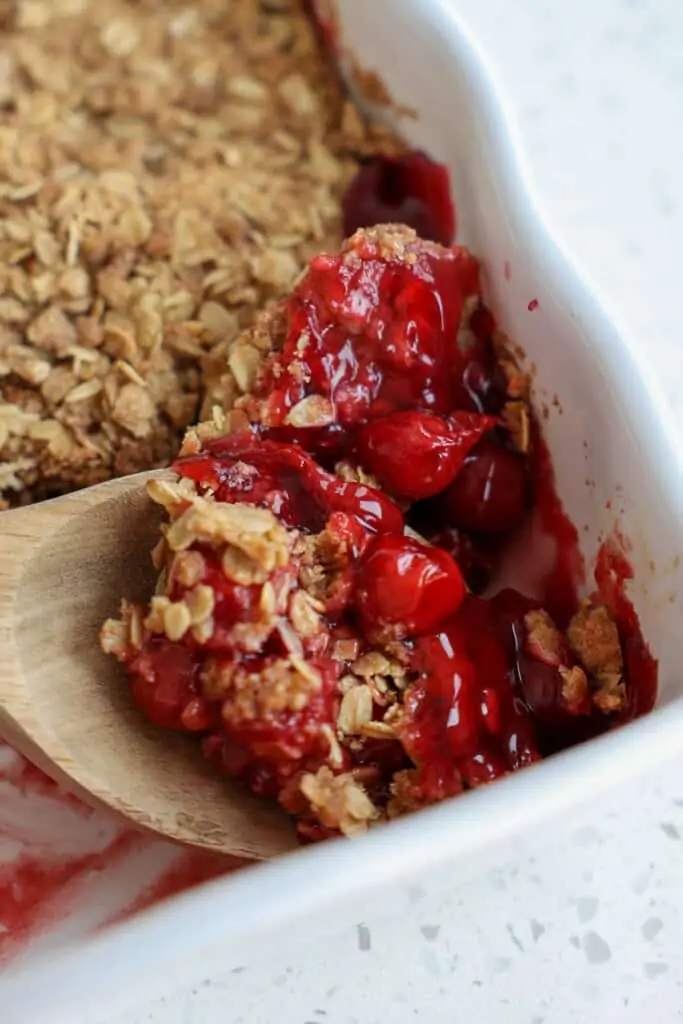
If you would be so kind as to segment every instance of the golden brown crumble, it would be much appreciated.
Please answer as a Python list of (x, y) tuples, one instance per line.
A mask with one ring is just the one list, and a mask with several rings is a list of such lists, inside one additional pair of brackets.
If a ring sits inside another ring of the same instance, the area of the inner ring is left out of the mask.
[(560, 666), (558, 670), (562, 680), (562, 696), (569, 709), (583, 709), (586, 705), (586, 701), (589, 696), (589, 683), (585, 672), (578, 664), (571, 667)]
[(349, 773), (333, 774), (329, 768), (324, 766), (315, 773), (305, 773), (299, 783), (301, 793), (305, 798), (318, 819), (328, 828), (337, 829), (345, 835), (350, 836), (365, 832), (370, 821), (378, 815), (372, 802), (359, 782)]
[(299, 578), (302, 586), (309, 595), (324, 606), (335, 597), (342, 580), (343, 572), (349, 566), (350, 554), (343, 540), (335, 533), (326, 527), (321, 533), (301, 538), (301, 566)]
[(531, 655), (550, 665), (560, 666), (564, 659), (564, 638), (545, 609), (538, 609), (528, 612), (525, 616), (524, 620), (527, 632), (527, 647)]
[(304, 591), (297, 591), (291, 596), (289, 604), (289, 617), (293, 627), (298, 636), (308, 638), (313, 636), (320, 632), (322, 628), (321, 613), (324, 607), (317, 601)]
[(373, 696), (370, 687), (366, 685), (351, 685), (343, 695), (337, 720), (337, 725), (340, 732), (346, 735), (356, 735), (362, 732), (362, 726), (372, 721), (373, 707)]
[(219, 693), (224, 701), (221, 715), (228, 726), (242, 723), (246, 721), (267, 719), (269, 714), (281, 712), (285, 710), (300, 711), (306, 706), (311, 695), (319, 691), (321, 686), (320, 676), (311, 667), (292, 658), (282, 658), (266, 664), (258, 671), (250, 671), (243, 666), (221, 660), (216, 662), (210, 661), (205, 664), (202, 681), (203, 691), (207, 697), (211, 692), (214, 700)]
[(617, 626), (606, 607), (587, 598), (572, 619), (567, 630), (567, 639), (570, 648), (592, 679), (592, 700), (602, 712), (612, 712), (620, 710), (625, 706), (627, 699), (626, 685), (623, 679), (623, 659)]
[(142, 614), (139, 607), (124, 600), (122, 600), (120, 611), (121, 615), (120, 619), (108, 619), (104, 624), (100, 633), (100, 644), (103, 651), (120, 659), (124, 658), (132, 649), (139, 649), (142, 641)]
[(358, 656), (361, 644), (360, 639), (356, 638), (344, 638), (335, 640), (329, 655), (335, 660), (345, 662), (349, 662), (355, 660)]
[(530, 655), (546, 664), (557, 668), (562, 682), (561, 690), (563, 699), (569, 710), (574, 713), (583, 713), (588, 709), (589, 685), (585, 670), (579, 665), (571, 665), (564, 636), (556, 626), (549, 614), (543, 608), (527, 612), (524, 619), (527, 632), (526, 643), (527, 650)]
[(417, 769), (405, 769), (394, 774), (390, 787), (391, 793), (391, 798), (387, 806), (387, 814), (389, 818), (395, 818), (403, 814), (418, 810), (426, 804), (422, 785), (419, 781)]
[[(7, 6), (0, 66), (0, 336), (0, 493), (12, 503), (23, 503), (113, 476), (169, 463), (190, 423), (211, 418), (214, 405), (228, 411), (252, 385), (263, 353), (276, 335), (275, 322), (242, 335), (258, 308), (284, 294), (313, 254), (339, 244), (340, 198), (363, 153), (396, 151), (400, 145), (379, 127), (366, 125), (347, 99), (304, 14), (302, 0), (201, 0), (189, 5), (179, 0), (19, 0)], [(292, 413), (311, 420), (309, 407)]]
[(370, 473), (355, 465), (345, 460), (338, 462), (335, 466), (335, 471), (336, 475), (346, 482), (362, 484), (362, 485), (376, 489), (381, 489), (380, 485), (376, 478)]
[(502, 412), (502, 419), (510, 434), (514, 446), (520, 453), (525, 454), (529, 452), (531, 444), (531, 423), (529, 406), (526, 401), (518, 399), (507, 401)]

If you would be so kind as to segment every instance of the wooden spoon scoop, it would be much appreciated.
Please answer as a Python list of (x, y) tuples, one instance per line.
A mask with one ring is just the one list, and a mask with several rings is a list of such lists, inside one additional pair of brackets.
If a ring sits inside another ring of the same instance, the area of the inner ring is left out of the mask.
[(154, 590), (154, 573), (149, 554), (157, 538), (161, 512), (147, 497), (145, 487), (149, 478), (166, 476), (168, 471), (155, 471), (112, 481), (30, 507), (0, 513), (0, 732), (10, 744), (58, 781), (87, 800), (114, 809), (139, 826), (178, 841), (240, 857), (264, 859), (297, 846), (293, 828), (284, 812), (227, 781), (205, 762), (193, 738), (154, 728), (133, 705), (123, 668), (99, 649), (98, 634), (104, 619), (117, 613), (120, 597), (145, 602)]

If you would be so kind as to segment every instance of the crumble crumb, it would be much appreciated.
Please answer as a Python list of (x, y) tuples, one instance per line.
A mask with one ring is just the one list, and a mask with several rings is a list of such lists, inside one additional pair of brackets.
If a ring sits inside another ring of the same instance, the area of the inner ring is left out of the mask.
[(387, 814), (390, 819), (398, 817), (403, 814), (412, 812), (425, 806), (428, 802), (425, 797), (423, 787), (419, 779), (419, 774), (416, 768), (402, 770), (395, 773), (390, 786), (391, 798), (387, 806)]
[(377, 816), (377, 811), (364, 789), (350, 773), (335, 774), (325, 765), (314, 774), (308, 773), (304, 774), (300, 782), (300, 790), (319, 820), (328, 828), (337, 829), (344, 835), (350, 836), (365, 832), (370, 821)]
[(607, 608), (588, 599), (584, 601), (581, 607), (571, 620), (567, 632), (569, 647), (592, 679), (592, 700), (600, 710), (607, 713), (618, 711), (625, 707), (627, 700), (626, 686), (623, 677), (623, 659), (617, 627)]
[(525, 616), (524, 620), (527, 631), (526, 646), (530, 655), (549, 665), (557, 667), (566, 662), (566, 653), (564, 639), (547, 612), (543, 608), (528, 612)]

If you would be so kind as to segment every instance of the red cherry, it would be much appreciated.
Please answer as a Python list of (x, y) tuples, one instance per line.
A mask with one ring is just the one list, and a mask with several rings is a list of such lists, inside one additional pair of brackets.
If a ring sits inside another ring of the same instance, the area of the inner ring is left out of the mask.
[(567, 713), (562, 696), (562, 680), (557, 668), (520, 652), (518, 660), (521, 688), (525, 701), (536, 718), (546, 728), (552, 728), (566, 718)]
[(423, 691), (416, 723), (420, 737), (414, 736), (410, 749), (416, 756), (424, 758), (438, 743), (454, 757), (471, 756), (479, 750), (481, 704), (478, 679), (475, 667), (459, 639), (457, 630), (445, 629), (440, 633), (420, 638), (418, 643), (417, 664), (422, 667), (426, 677), (405, 702), (411, 715), (417, 708), (415, 697)]
[(469, 327), (473, 340), (471, 345), (465, 350), (465, 356), (460, 369), (456, 369), (454, 400), (455, 407), (490, 414), (499, 414), (505, 403), (507, 394), (507, 382), (496, 356), (494, 342), (495, 322), (491, 314), (484, 306), (479, 305), (470, 318)]
[(336, 427), (351, 428), (395, 410), (423, 408), (444, 415), (457, 406), (453, 400), (457, 376), (463, 360), (456, 338), (465, 300), (478, 292), (478, 261), (460, 246), (449, 249), (398, 234), (396, 251), (372, 233), (357, 232), (337, 255), (317, 255), (287, 302), (286, 336), (281, 350), (268, 359), (254, 387), (261, 400), (260, 419), (269, 429), (285, 427), (291, 409), (308, 396), (319, 395), (329, 402)]
[(494, 418), (466, 412), (457, 412), (445, 419), (430, 413), (411, 411), (401, 411), (387, 415), (360, 428), (356, 441), (356, 448), (361, 465), (377, 477), (382, 486), (391, 492), (414, 501), (438, 494), (454, 479), (469, 452), (486, 431), (492, 429), (496, 422)]
[(427, 534), (430, 542), (447, 551), (459, 566), (470, 592), (480, 594), (486, 590), (500, 562), (500, 555), (494, 543), (486, 544), (487, 538), (475, 538), (452, 527), (441, 530), (435, 534)]
[(415, 151), (396, 157), (377, 157), (363, 164), (352, 181), (343, 199), (342, 206), (344, 232), (347, 237), (353, 235), (357, 229), (384, 223), (404, 224), (415, 229), (419, 237), (447, 245), (451, 244), (455, 233), (455, 214), (450, 195), (449, 175), (446, 168), (428, 158), (424, 153)]
[[(188, 728), (191, 720), (193, 729), (204, 729), (210, 725), (210, 716), (199, 714), (196, 681), (199, 663), (190, 650), (178, 644), (173, 644), (164, 638), (149, 640), (144, 649), (130, 662), (129, 669), (132, 679), (132, 693), (136, 704), (154, 724), (165, 728), (178, 729)], [(184, 713), (189, 704), (192, 714), (188, 717)]]
[(453, 482), (443, 494), (442, 506), (450, 525), (472, 532), (493, 533), (513, 530), (520, 525), (528, 509), (530, 500), (529, 485), (526, 462), (522, 456), (501, 447), (490, 440), (485, 438), (477, 444), (467, 457), (462, 468)]
[(247, 502), (271, 508), (280, 519), (291, 526), (320, 531), (332, 512), (342, 512), (355, 517), (367, 530), (374, 532), (396, 532), (403, 529), (403, 520), (400, 510), (391, 500), (379, 491), (361, 484), (344, 481), (320, 467), (312, 456), (295, 445), (262, 438), (254, 432), (246, 431), (207, 442), (203, 453), (178, 459), (173, 466), (180, 474), (212, 489), (217, 500), (225, 502)]
[(363, 631), (369, 639), (388, 634), (395, 636), (410, 636), (428, 632), (453, 613), (461, 603), (465, 594), (465, 586), (458, 567), (446, 552), (402, 536), (387, 536), (373, 540), (361, 560), (357, 575), (355, 601)]
[(511, 677), (514, 662), (499, 633), (500, 625), (493, 603), (467, 596), (456, 614), (431, 635), (420, 637), (415, 643), (413, 666), (420, 676), (407, 692), (404, 701), (405, 715), (401, 728), (401, 737), (409, 754), (420, 766), (425, 794), (438, 800), (440, 787), (433, 781), (458, 778), (468, 787), (475, 786), (536, 760), (538, 756), (532, 723), (525, 704), (516, 696)]

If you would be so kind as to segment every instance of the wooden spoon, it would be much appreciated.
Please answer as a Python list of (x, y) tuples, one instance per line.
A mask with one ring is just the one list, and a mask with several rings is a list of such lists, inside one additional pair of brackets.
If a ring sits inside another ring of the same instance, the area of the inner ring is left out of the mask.
[(155, 471), (112, 481), (30, 507), (0, 513), (0, 732), (11, 745), (59, 782), (86, 799), (119, 812), (139, 826), (178, 841), (241, 857), (264, 859), (296, 846), (293, 827), (284, 812), (224, 779), (203, 760), (196, 739), (153, 727), (132, 704), (123, 668), (99, 649), (98, 632), (105, 618), (117, 614), (120, 597), (146, 602), (154, 589), (154, 573), (149, 554), (158, 536), (161, 511), (147, 498), (145, 486), (149, 478), (167, 476), (169, 471)]

